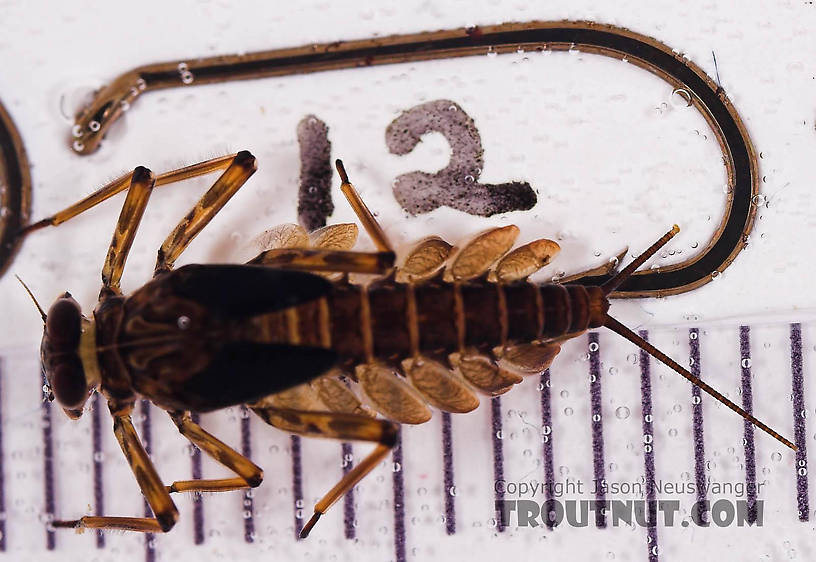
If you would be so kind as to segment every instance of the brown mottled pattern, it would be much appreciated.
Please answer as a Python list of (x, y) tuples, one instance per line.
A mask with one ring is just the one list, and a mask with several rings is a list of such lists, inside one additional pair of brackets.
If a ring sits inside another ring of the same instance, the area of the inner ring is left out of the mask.
[(501, 341), (501, 336), (499, 300), (495, 285), (482, 283), (466, 284), (461, 286), (465, 315), (465, 326), (466, 344), (480, 347), (498, 345)]
[(407, 357), (410, 353), (410, 338), (408, 325), (407, 300), (407, 292), (404, 285), (384, 284), (373, 286), (369, 290), (369, 299), (374, 350), (375, 357)]
[(508, 285), (503, 287), (507, 309), (508, 321), (508, 339), (514, 341), (530, 341), (537, 338), (539, 333), (538, 316), (536, 297), (538, 290), (533, 284), (525, 282)]
[(563, 286), (551, 284), (543, 285), (539, 288), (541, 293), (545, 320), (542, 337), (547, 338), (557, 337), (567, 333), (571, 324), (571, 312), (569, 300), (569, 293)]
[(590, 305), (589, 296), (585, 288), (579, 285), (569, 285), (565, 287), (569, 293), (569, 299), (571, 311), (571, 319), (569, 332), (580, 332), (587, 329), (589, 325), (590, 315)]
[(415, 295), (417, 307), (417, 318), (419, 329), (419, 335), (420, 349), (425, 350), (447, 349), (452, 350), (457, 348), (458, 344), (457, 328), (455, 318), (453, 286), (448, 284), (429, 283), (415, 288)]

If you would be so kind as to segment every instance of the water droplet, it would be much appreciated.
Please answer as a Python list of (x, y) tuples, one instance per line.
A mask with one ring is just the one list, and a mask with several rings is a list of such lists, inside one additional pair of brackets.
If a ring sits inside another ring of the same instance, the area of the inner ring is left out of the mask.
[(624, 406), (620, 406), (615, 410), (615, 414), (617, 418), (622, 419), (627, 419), (630, 415), (630, 411), (628, 407)]
[(759, 206), (763, 206), (763, 205), (767, 207), (767, 199), (765, 195), (760, 193), (753, 196), (751, 200), (752, 204), (759, 207)]
[(670, 100), (673, 106), (677, 108), (684, 108), (691, 107), (692, 103), (692, 97), (691, 93), (687, 90), (682, 88), (677, 88), (672, 91)]

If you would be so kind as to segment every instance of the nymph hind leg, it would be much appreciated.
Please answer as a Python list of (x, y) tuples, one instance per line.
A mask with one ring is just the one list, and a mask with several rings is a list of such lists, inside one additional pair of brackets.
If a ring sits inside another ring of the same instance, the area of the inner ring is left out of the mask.
[[(341, 161), (336, 163), (342, 181), (341, 189), (355, 213), (377, 248), (378, 252), (358, 252), (349, 250), (329, 239), (335, 233), (325, 232), (328, 236), (315, 240), (315, 247), (308, 248), (305, 233), (291, 232), (292, 228), (269, 232), (274, 235), (279, 234), (281, 243), (262, 252), (248, 263), (264, 265), (280, 268), (320, 272), (331, 272), (377, 274), (386, 274), (393, 270), (395, 255), (392, 246), (383, 230), (350, 182)], [(346, 238), (350, 238), (349, 233), (345, 233)]]
[(113, 412), (114, 422), (114, 433), (143, 494), (156, 517), (132, 517), (86, 516), (77, 520), (55, 521), (52, 526), (59, 528), (78, 528), (113, 529), (153, 533), (168, 532), (175, 524), (178, 517), (178, 511), (167, 490), (163, 484), (141, 442), (130, 417), (132, 406), (122, 410)]
[(396, 443), (398, 424), (390, 421), (377, 419), (364, 415), (329, 412), (319, 412), (270, 407), (251, 407), (253, 411), (269, 424), (289, 432), (306, 436), (332, 438), (347, 441), (355, 440), (372, 442), (377, 444), (374, 450), (340, 479), (316, 504), (313, 515), (301, 532), (301, 537), (306, 537), (322, 515), (383, 460)]
[(171, 412), (170, 416), (182, 435), (215, 460), (236, 473), (238, 477), (218, 479), (205, 479), (175, 481), (166, 489), (170, 492), (216, 492), (257, 487), (263, 481), (263, 472), (261, 468), (206, 431), (193, 421), (189, 412)]

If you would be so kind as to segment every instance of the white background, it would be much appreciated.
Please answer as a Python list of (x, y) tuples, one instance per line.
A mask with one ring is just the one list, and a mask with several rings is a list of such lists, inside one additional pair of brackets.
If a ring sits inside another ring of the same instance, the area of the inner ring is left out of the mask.
[[(160, 172), (230, 151), (249, 149), (258, 157), (259, 171), (194, 243), (179, 263), (223, 260), (265, 227), (296, 220), (298, 157), (295, 128), (300, 118), (314, 113), (329, 125), (333, 157), (343, 157), (366, 202), (378, 212), (388, 234), (399, 244), (436, 232), (452, 242), (491, 225), (519, 224), (522, 242), (544, 236), (558, 239), (563, 252), (542, 278), (601, 263), (628, 245), (634, 251), (647, 246), (676, 222), (684, 229), (658, 264), (684, 258), (707, 241), (723, 210), (725, 174), (716, 141), (699, 115), (672, 105), (671, 87), (641, 70), (615, 60), (581, 54), (487, 56), (178, 89), (147, 94), (135, 103), (124, 124), (90, 157), (78, 157), (68, 149), (70, 105), (84, 92), (139, 64), (391, 34), (528, 20), (587, 19), (623, 26), (651, 36), (684, 53), (713, 77), (715, 51), (721, 82), (744, 121), (761, 159), (762, 190), (770, 205), (761, 209), (749, 246), (715, 283), (678, 297), (614, 303), (616, 314), (632, 326), (664, 327), (668, 344), (684, 336), (665, 327), (718, 321), (727, 330), (741, 323), (808, 320), (816, 305), (812, 288), (813, 171), (816, 107), (816, 6), (802, 1), (762, 3), (664, 2), (569, 3), (569, 7), (521, 2), (210, 2), (74, 3), (0, 2), (0, 96), (21, 131), (32, 166), (35, 221), (60, 209), (140, 163)], [(384, 142), (385, 127), (402, 111), (423, 102), (442, 98), (456, 101), (476, 120), (485, 150), (484, 182), (527, 181), (538, 191), (538, 205), (530, 211), (482, 219), (443, 208), (421, 217), (407, 217), (389, 192), (396, 175), (419, 169), (431, 172), (447, 165), (447, 145), (433, 134), (407, 157), (390, 156)], [(99, 273), (122, 196), (62, 226), (33, 234), (8, 272), (19, 274), (45, 303), (68, 288), (89, 312), (99, 289)], [(20, 401), (3, 405), (9, 416), (36, 407), (36, 369), (32, 360), (40, 333), (39, 316), (9, 273), (0, 282), (0, 339), (13, 363), (32, 367), (2, 384), (16, 387)], [(148, 279), (159, 243), (213, 179), (208, 178), (162, 189), (153, 196), (122, 283), (127, 292)], [(346, 559), (391, 557), (390, 522), (365, 524), (368, 530), (386, 529), (354, 546), (339, 538), (339, 518), (324, 523), (326, 536), (294, 547), (285, 529), (266, 537), (265, 548), (294, 548), (304, 557), (311, 548)], [(751, 554), (783, 552), (804, 528), (787, 511), (778, 532), (706, 531), (705, 550), (724, 544)], [(643, 558), (641, 530), (633, 541), (621, 530), (600, 535), (612, 546), (602, 551), (587, 550), (592, 531), (569, 529), (547, 541), (562, 554), (592, 560), (608, 551), (623, 559)], [(434, 549), (419, 548), (415, 560), (478, 547), (492, 556), (527, 552), (531, 532), (506, 545), (474, 532), (448, 539), (430, 522), (431, 532), (420, 523), (408, 529), (415, 539), (428, 531), (440, 540)], [(783, 326), (766, 338), (780, 347), (768, 394), (778, 395), (788, 409)], [(198, 556), (243, 552), (238, 521), (225, 534), (190, 552)], [(91, 537), (61, 538), (60, 542), (103, 560), (117, 555), (110, 550), (95, 552)], [(563, 366), (584, 373), (582, 341), (564, 349)], [(483, 434), (488, 414), (483, 406), (461, 430), (466, 439)], [(313, 471), (334, 464), (337, 446), (313, 448)], [(68, 518), (73, 504), (81, 513), (89, 498), (63, 489), (60, 507)], [(268, 469), (269, 499), (286, 494), (289, 473), (279, 479)], [(67, 427), (58, 431), (65, 452), (88, 443)], [(390, 474), (381, 483), (373, 479), (363, 497), (389, 496)], [(354, 220), (336, 189), (334, 222)], [(637, 384), (619, 395), (631, 394), (635, 434), (639, 431)], [(407, 435), (420, 443), (425, 430), (438, 439), (438, 420)], [(130, 537), (113, 537), (119, 556), (139, 543)], [(26, 491), (17, 516), (32, 510), (40, 496)], [(711, 411), (733, 427), (738, 450), (741, 424), (723, 411)], [(190, 533), (181, 529), (165, 549), (187, 546)], [(334, 477), (325, 475), (306, 495), (318, 496)], [(489, 498), (489, 473), (471, 491)], [(285, 500), (277, 521), (291, 526), (291, 508)], [(489, 459), (489, 442), (473, 438), (481, 458)], [(225, 413), (209, 423), (233, 432)], [(586, 450), (589, 433), (575, 435), (577, 447)], [(39, 527), (27, 548), (40, 548)], [(269, 438), (284, 448), (289, 438), (276, 435)], [(239, 499), (207, 498), (210, 506)], [(688, 401), (682, 381), (671, 386)], [(167, 458), (184, 449), (174, 440)], [(610, 436), (610, 449), (627, 444)], [(42, 465), (32, 451), (31, 467)], [(133, 487), (122, 471), (122, 486)], [(676, 549), (689, 542), (674, 539)]]

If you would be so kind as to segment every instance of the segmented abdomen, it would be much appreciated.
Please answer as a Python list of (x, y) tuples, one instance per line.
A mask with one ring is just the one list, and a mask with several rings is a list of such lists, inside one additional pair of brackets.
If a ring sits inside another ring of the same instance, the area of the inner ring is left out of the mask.
[[(342, 364), (351, 365), (377, 360), (397, 363), (418, 353), (438, 357), (471, 348), (487, 351), (495, 347), (542, 340), (550, 340), (587, 329), (589, 325), (589, 299), (586, 288), (581, 286), (537, 285), (527, 282), (504, 285), (487, 282), (460, 284), (442, 282), (426, 283), (418, 286), (389, 282), (375, 284), (366, 289), (359, 285), (348, 284), (338, 285), (332, 296), (327, 299), (330, 345), (339, 353)], [(320, 332), (319, 315), (299, 313), (299, 332), (315, 334)], [(301, 336), (301, 341), (317, 341), (314, 336)]]
[[(429, 405), (451, 412), (466, 412), (478, 407), (477, 391), (495, 397), (523, 380), (523, 376), (543, 372), (560, 350), (558, 340), (589, 328), (596, 316), (592, 309), (604, 299), (590, 293), (600, 290), (592, 287), (530, 284), (525, 278), (548, 262), (559, 249), (556, 243), (543, 239), (510, 251), (519, 229), (511, 225), (482, 233), (456, 252), (440, 238), (430, 238), (418, 244), (394, 275), (363, 286), (338, 280), (331, 296), (253, 320), (256, 336), (264, 341), (330, 347), (338, 353), (338, 368), (314, 381), (267, 397), (259, 406), (307, 410), (368, 413), (367, 405), (392, 420), (404, 423), (422, 423), (431, 417)], [(344, 244), (354, 243), (348, 225), (335, 225), (307, 236), (292, 224), (269, 232), (277, 247), (310, 244), (325, 247), (327, 240), (338, 240), (338, 233), (346, 234)], [(362, 390), (366, 405), (359, 399), (354, 389)]]

